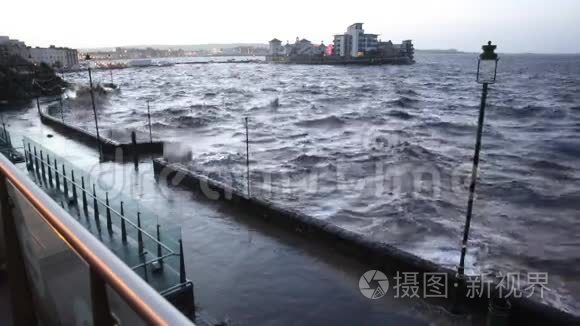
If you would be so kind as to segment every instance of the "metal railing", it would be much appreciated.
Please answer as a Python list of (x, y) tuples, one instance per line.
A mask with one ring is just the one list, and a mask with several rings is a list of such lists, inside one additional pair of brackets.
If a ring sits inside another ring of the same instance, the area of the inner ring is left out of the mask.
[(92, 320), (92, 325), (139, 324), (162, 325), (193, 325), (189, 320), (152, 288), (52, 199), (37, 185), (2, 155), (0, 155), (0, 180), (1, 218), (5, 232), (0, 236), (5, 238), (8, 271), (14, 306), (14, 324), (31, 324), (48, 316), (49, 320), (64, 323), (70, 322), (75, 323)]
[[(101, 180), (88, 174), (29, 138), (24, 136), (23, 142), (27, 168), (35, 182), (51, 195), (66, 210), (75, 217), (117, 255), (122, 260), (140, 275), (152, 286), (162, 294), (170, 292), (177, 287), (188, 287), (191, 282), (186, 279), (180, 227), (163, 227), (159, 224), (157, 216), (130, 198), (120, 193), (106, 191), (104, 198), (97, 195), (97, 184), (101, 184)], [(119, 209), (114, 208), (111, 204), (118, 199)], [(100, 225), (106, 216), (106, 229)], [(91, 227), (91, 222), (97, 228)]]

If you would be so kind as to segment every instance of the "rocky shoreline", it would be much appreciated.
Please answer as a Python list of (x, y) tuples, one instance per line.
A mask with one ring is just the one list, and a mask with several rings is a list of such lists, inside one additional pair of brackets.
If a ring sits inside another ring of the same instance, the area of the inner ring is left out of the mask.
[(18, 56), (11, 56), (0, 59), (0, 101), (5, 102), (11, 102), (25, 100), (40, 96), (51, 96), (60, 95), (69, 84), (58, 76), (52, 68), (45, 64), (35, 65)]

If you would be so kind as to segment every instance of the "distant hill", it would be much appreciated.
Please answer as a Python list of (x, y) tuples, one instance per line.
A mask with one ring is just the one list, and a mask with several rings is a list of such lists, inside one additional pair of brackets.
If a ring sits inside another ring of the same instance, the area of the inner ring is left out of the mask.
[[(205, 50), (210, 50), (216, 48), (233, 48), (242, 46), (259, 47), (268, 47), (268, 44), (262, 43), (211, 43), (207, 44), (200, 44), (178, 45), (143, 45), (121, 46), (118, 47), (122, 48), (134, 48), (143, 49), (147, 48), (160, 49), (181, 49), (186, 51)], [(82, 52), (111, 51), (113, 51), (116, 47), (104, 47), (102, 48), (90, 48), (78, 49)]]

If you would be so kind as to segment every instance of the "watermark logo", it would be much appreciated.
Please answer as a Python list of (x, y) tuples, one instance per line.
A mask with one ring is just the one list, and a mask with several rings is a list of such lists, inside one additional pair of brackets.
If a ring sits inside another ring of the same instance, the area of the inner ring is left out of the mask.
[[(522, 275), (516, 272), (504, 273), (500, 272), (489, 277), (485, 274), (473, 275), (465, 278), (465, 297), (470, 299), (479, 298), (491, 298), (493, 292), (500, 298), (508, 299), (512, 297), (516, 298), (536, 296), (543, 299), (546, 291), (551, 291), (548, 287), (548, 273), (542, 272), (528, 272)], [(448, 298), (450, 287), (457, 287), (456, 282), (450, 283), (447, 273), (437, 272), (426, 273), (412, 272), (396, 272), (392, 279), (393, 298)], [(379, 299), (385, 296), (390, 286), (388, 278), (383, 272), (376, 270), (371, 270), (364, 273), (359, 280), (359, 289), (364, 296), (369, 299)]]
[(359, 280), (359, 288), (361, 292), (366, 298), (375, 300), (383, 297), (387, 293), (389, 286), (389, 282), (386, 275), (380, 271), (376, 270), (369, 270), (363, 274)]

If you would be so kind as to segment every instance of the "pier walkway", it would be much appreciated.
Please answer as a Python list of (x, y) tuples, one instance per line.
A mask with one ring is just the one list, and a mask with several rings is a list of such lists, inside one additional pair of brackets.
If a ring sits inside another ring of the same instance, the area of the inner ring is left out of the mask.
[(364, 273), (377, 267), (372, 264), (366, 264), (327, 247), (296, 236), (294, 230), (288, 231), (251, 217), (252, 212), (232, 208), (193, 193), (189, 190), (156, 182), (151, 159), (142, 157), (137, 170), (132, 164), (114, 161), (100, 162), (96, 149), (57, 134), (47, 138), (53, 131), (40, 123), (35, 107), (21, 114), (21, 119), (12, 119), (13, 139), (20, 140), (25, 135), (105, 184), (112, 184), (126, 195), (135, 198), (139, 203), (152, 209), (159, 218), (159, 224), (170, 223), (181, 226), (182, 230), (186, 274), (195, 285), (195, 306), (218, 320), (240, 325), (324, 325), (328, 324), (375, 325), (430, 325), (475, 325), (484, 324), (479, 316), (453, 316), (438, 306), (416, 299), (394, 298), (391, 289), (388, 295), (378, 300), (371, 300), (363, 296), (359, 288), (359, 280)]

